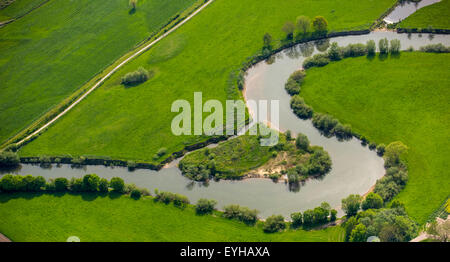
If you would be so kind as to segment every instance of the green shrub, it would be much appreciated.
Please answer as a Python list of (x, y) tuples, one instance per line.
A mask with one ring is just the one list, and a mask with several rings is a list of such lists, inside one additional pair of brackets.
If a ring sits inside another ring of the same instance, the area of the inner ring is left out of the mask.
[(67, 191), (69, 184), (69, 183), (68, 179), (64, 178), (56, 178), (54, 181), (55, 191), (60, 192), (62, 192)]
[(450, 51), (450, 47), (447, 47), (445, 46), (441, 43), (437, 44), (431, 44), (421, 47), (420, 50), (421, 52), (436, 53), (449, 53)]
[(387, 54), (389, 50), (389, 43), (387, 39), (388, 38), (384, 38), (379, 40), (379, 50), (380, 54)]
[(114, 191), (120, 193), (124, 193), (125, 189), (125, 184), (123, 179), (118, 177), (113, 177), (110, 181), (110, 186), (113, 190)]
[(328, 136), (333, 135), (333, 130), (338, 123), (339, 123), (336, 119), (329, 115), (325, 114), (318, 113), (316, 114), (315, 114), (312, 120), (313, 125), (323, 133)]
[(303, 216), (301, 212), (294, 212), (296, 213), (292, 213), (291, 216), (292, 222), (292, 226), (295, 228), (300, 227), (303, 223)]
[(331, 158), (328, 153), (320, 147), (312, 147), (312, 153), (308, 161), (308, 173), (311, 175), (323, 175), (327, 173), (331, 170), (332, 164)]
[(213, 212), (217, 203), (218, 202), (214, 200), (210, 200), (202, 198), (198, 200), (196, 206), (195, 205), (196, 213), (199, 214), (209, 214)]
[(280, 215), (273, 215), (269, 217), (268, 217), (264, 223), (263, 227), (263, 231), (267, 233), (273, 233), (281, 231), (285, 229), (286, 225), (285, 220), (284, 222), (284, 217)]
[(303, 99), (297, 95), (296, 95), (291, 98), (291, 107), (296, 115), (300, 118), (303, 119), (310, 119), (313, 115), (313, 109), (307, 105), (305, 103)]
[(342, 50), (338, 45), (336, 42), (333, 42), (328, 52), (328, 56), (331, 61), (338, 61), (342, 59)]
[(337, 210), (333, 209), (330, 211), (330, 221), (332, 222), (336, 220), (337, 218)]
[(19, 164), (20, 160), (19, 156), (15, 153), (10, 151), (4, 151), (0, 153), (0, 167), (9, 167), (16, 166)]
[(361, 196), (356, 194), (351, 194), (353, 195), (350, 195), (346, 198), (342, 199), (342, 208), (348, 217), (356, 215), (360, 208), (361, 202)]
[(330, 59), (327, 54), (317, 54), (313, 56), (305, 59), (303, 63), (303, 68), (306, 69), (313, 67), (322, 67), (330, 63)]
[(366, 45), (359, 43), (355, 44), (350, 44), (343, 48), (342, 51), (344, 57), (356, 57), (363, 56), (367, 54), (367, 49)]
[(140, 190), (136, 188), (135, 188), (131, 191), (130, 196), (130, 197), (137, 200), (141, 198), (142, 194)]
[(374, 40), (369, 40), (366, 45), (367, 49), (367, 53), (370, 57), (371, 56), (375, 55), (376, 51), (376, 44)]
[(313, 226), (315, 221), (314, 219), (314, 215), (315, 215), (313, 210), (309, 209), (309, 210), (304, 211), (303, 216), (303, 224), (307, 227)]
[(83, 190), (83, 180), (80, 178), (72, 178), (69, 183), (69, 189), (74, 192), (82, 192)]
[(302, 150), (306, 152), (308, 151), (310, 146), (310, 142), (306, 135), (299, 133), (297, 136), (295, 143), (297, 148)]
[(258, 219), (257, 215), (259, 211), (255, 210), (252, 210), (246, 207), (242, 207), (238, 205), (229, 205), (224, 207), (224, 211), (223, 215), (225, 218), (232, 219), (236, 219), (241, 221), (247, 224), (255, 224)]
[(299, 94), (300, 90), (300, 85), (298, 83), (291, 79), (289, 79), (287, 83), (285, 85), (285, 89), (288, 93), (288, 94), (292, 96), (298, 94)]
[(99, 184), (98, 188), (99, 192), (105, 193), (109, 191), (109, 183), (107, 179), (103, 178), (101, 178), (99, 182)]
[(361, 207), (363, 210), (372, 209), (378, 209), (383, 207), (383, 200), (381, 196), (375, 193), (372, 192), (368, 194), (364, 200), (361, 205)]
[(312, 21), (312, 23), (313, 27), (316, 32), (322, 32), (327, 31), (328, 22), (327, 21), (323, 16), (316, 16)]
[(98, 190), (100, 178), (95, 174), (88, 174), (83, 177), (83, 191), (88, 192), (97, 192)]
[(396, 39), (394, 39), (390, 41), (390, 49), (389, 49), (392, 55), (393, 54), (398, 54), (400, 52), (401, 46), (400, 40)]
[(122, 78), (121, 84), (128, 86), (132, 85), (136, 85), (142, 83), (146, 81), (150, 78), (150, 74), (149, 71), (148, 71), (142, 67), (139, 68), (139, 69), (133, 72), (128, 73), (124, 76)]

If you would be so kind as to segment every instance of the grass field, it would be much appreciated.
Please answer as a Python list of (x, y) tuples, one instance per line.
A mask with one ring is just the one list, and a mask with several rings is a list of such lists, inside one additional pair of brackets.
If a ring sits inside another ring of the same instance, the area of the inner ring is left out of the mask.
[(407, 212), (417, 221), (423, 223), (433, 211), (437, 209), (450, 193), (450, 181), (448, 175), (448, 157), (450, 153), (450, 115), (448, 104), (450, 77), (448, 73), (450, 69), (450, 54), (431, 54), (415, 52), (401, 54), (400, 58), (390, 58), (383, 60), (376, 58), (372, 60), (365, 57), (347, 59), (333, 63), (323, 68), (309, 69), (300, 95), (318, 112), (326, 112), (336, 117), (343, 123), (350, 123), (354, 130), (375, 142), (387, 144), (394, 141), (402, 141), (410, 148), (406, 159), (409, 167), (409, 180), (405, 189), (395, 198), (406, 203)]
[[(9, 20), (14, 19), (23, 15), (44, 3), (49, 0), (15, 0), (15, 1), (8, 5), (6, 8), (0, 9), (0, 22)], [(0, 0), (0, 6), (2, 1), (6, 2), (9, 0)]]
[[(176, 113), (171, 113), (171, 103), (177, 99), (185, 99), (191, 102), (195, 91), (203, 91), (203, 101), (214, 98), (223, 101), (228, 98), (239, 98), (240, 94), (235, 90), (229, 93), (228, 86), (230, 72), (239, 68), (244, 60), (261, 49), (263, 35), (268, 31), (276, 40), (283, 37), (282, 26), (288, 20), (293, 21), (300, 15), (314, 16), (322, 15), (329, 21), (329, 30), (359, 29), (366, 28), (386, 10), (394, 4), (395, 0), (365, 0), (361, 1), (349, 0), (336, 1), (332, 0), (287, 0), (283, 1), (261, 0), (216, 0), (197, 16), (156, 46), (123, 68), (80, 104), (37, 139), (22, 149), (21, 155), (59, 155), (63, 154), (108, 156), (117, 159), (129, 159), (153, 162), (152, 157), (160, 148), (166, 147), (170, 153), (183, 149), (185, 145), (194, 143), (206, 138), (187, 136), (174, 136), (171, 132), (171, 122)], [(124, 88), (120, 83), (120, 78), (128, 72), (136, 70), (140, 65), (155, 72), (154, 77), (143, 84), (130, 88)]]
[[(139, 1), (136, 13), (131, 12), (127, 0), (94, 1), (86, 0), (69, 1), (59, 0), (51, 0), (50, 2), (20, 19), (0, 29), (0, 80), (0, 133), (0, 142), (16, 133), (79, 88), (106, 67), (167, 23), (171, 17), (193, 4), (196, 0), (176, 0), (172, 1), (158, 0)], [(14, 6), (9, 6), (5, 11)]]
[(440, 2), (420, 9), (415, 13), (410, 16), (401, 22), (399, 25), (400, 28), (427, 28), (430, 26), (435, 29), (450, 29), (450, 18), (449, 20), (450, 12), (450, 0), (443, 0)]
[(114, 198), (107, 196), (84, 195), (84, 196), (67, 194), (62, 196), (44, 194), (36, 197), (31, 194), (0, 194), (0, 232), (14, 241), (65, 241), (70, 236), (78, 236), (82, 242), (91, 241), (175, 241), (179, 242), (208, 241), (309, 241), (313, 242), (334, 241), (343, 241), (343, 230), (340, 226), (317, 231), (290, 230), (282, 233), (270, 234), (263, 233), (262, 229), (256, 226), (248, 226), (243, 223), (209, 215), (203, 216), (196, 215), (194, 209), (190, 207), (183, 210), (173, 206), (155, 202), (150, 198), (135, 200), (125, 196)]

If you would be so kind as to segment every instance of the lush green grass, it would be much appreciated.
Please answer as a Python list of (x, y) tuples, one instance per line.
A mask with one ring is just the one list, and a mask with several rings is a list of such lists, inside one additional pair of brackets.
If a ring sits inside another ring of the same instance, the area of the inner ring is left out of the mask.
[(317, 231), (290, 230), (286, 232), (273, 234), (265, 234), (261, 228), (254, 226), (248, 226), (243, 223), (209, 215), (199, 217), (191, 207), (183, 210), (173, 206), (155, 202), (150, 198), (135, 200), (125, 196), (114, 198), (107, 196), (84, 195), (84, 196), (67, 194), (62, 196), (44, 194), (36, 197), (32, 194), (16, 194), (12, 195), (0, 194), (0, 232), (15, 241), (65, 241), (70, 236), (77, 236), (83, 241), (178, 241), (182, 242), (203, 241), (309, 241), (313, 242), (324, 241), (343, 241), (343, 231), (341, 227), (335, 227)]
[(446, 199), (450, 193), (450, 181), (448, 177), (448, 157), (450, 153), (450, 114), (448, 104), (450, 77), (448, 73), (450, 69), (450, 54), (433, 54), (415, 52), (401, 54), (400, 58), (390, 58), (383, 60), (376, 58), (372, 60), (365, 57), (348, 59), (330, 64), (323, 68), (308, 69), (301, 93), (306, 102), (318, 112), (326, 112), (336, 117), (343, 123), (350, 123), (354, 130), (375, 142), (387, 144), (394, 141), (401, 141), (409, 147), (407, 159), (409, 170), (409, 179), (406, 188), (395, 198), (405, 203), (409, 214), (419, 222), (424, 223), (429, 215), (441, 205), (442, 199)]
[[(237, 98), (241, 96), (236, 90), (230, 92), (228, 83), (230, 72), (239, 68), (244, 60), (261, 49), (263, 36), (267, 31), (277, 40), (283, 36), (281, 29), (284, 23), (289, 20), (293, 21), (300, 15), (314, 16), (321, 15), (329, 20), (329, 30), (357, 29), (366, 28), (387, 9), (394, 4), (395, 0), (340, 0), (286, 0), (282, 1), (264, 0), (216, 0), (196, 17), (190, 21), (155, 47), (124, 67), (84, 101), (37, 139), (26, 146), (20, 154), (25, 155), (60, 154), (109, 156), (115, 159), (127, 159), (151, 161), (154, 154), (162, 147), (166, 147), (169, 153), (181, 150), (187, 144), (191, 144), (205, 138), (188, 136), (174, 136), (171, 131), (171, 122), (176, 113), (171, 113), (171, 103), (178, 99), (185, 99), (192, 102), (195, 91), (203, 91), (203, 101), (214, 98), (223, 101), (228, 98)], [(128, 72), (136, 70), (140, 65), (155, 72), (155, 76), (144, 84), (131, 88), (124, 88), (120, 83), (120, 77)]]
[(450, 29), (450, 0), (442, 0), (441, 2), (428, 6), (418, 10), (418, 11), (402, 21), (399, 25), (400, 28), (427, 28), (431, 26), (436, 29)]
[(165, 25), (171, 17), (193, 4), (196, 0), (153, 0), (139, 1), (136, 13), (129, 13), (128, 0), (114, 0), (104, 1), (80, 0), (74, 1), (52, 0), (39, 9), (16, 21), (0, 29), (0, 97), (0, 141), (4, 141), (79, 88), (103, 69), (140, 42)]
[(0, 22), (10, 20), (19, 17), (23, 15), (47, 1), (48, 0), (15, 0), (15, 1), (8, 5), (6, 8), (0, 9)]

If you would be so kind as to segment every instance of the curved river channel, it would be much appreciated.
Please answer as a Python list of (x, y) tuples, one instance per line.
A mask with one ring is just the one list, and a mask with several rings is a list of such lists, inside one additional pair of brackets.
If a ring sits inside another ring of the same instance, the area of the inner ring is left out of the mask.
[(16, 170), (2, 170), (0, 174), (31, 174), (35, 176), (41, 175), (46, 178), (67, 177), (80, 177), (86, 174), (93, 173), (105, 178), (120, 177), (128, 183), (133, 183), (141, 187), (147, 188), (152, 191), (156, 188), (185, 195), (194, 203), (200, 198), (214, 199), (218, 201), (218, 209), (228, 204), (238, 204), (259, 210), (262, 218), (275, 214), (281, 214), (287, 217), (293, 212), (314, 208), (324, 201), (329, 202), (333, 208), (339, 208), (341, 199), (353, 193), (360, 194), (366, 193), (384, 173), (383, 160), (355, 139), (341, 143), (334, 138), (327, 138), (323, 136), (312, 126), (311, 121), (300, 120), (292, 112), (289, 105), (290, 97), (284, 90), (284, 85), (291, 73), (301, 68), (303, 60), (307, 57), (324, 50), (329, 42), (337, 42), (341, 47), (351, 43), (364, 43), (371, 39), (377, 41), (385, 36), (389, 39), (400, 39), (403, 49), (411, 46), (415, 48), (432, 43), (442, 43), (448, 46), (450, 42), (450, 36), (424, 34), (420, 37), (416, 34), (410, 35), (391, 32), (373, 32), (366, 35), (330, 38), (326, 41), (318, 41), (301, 44), (283, 51), (275, 55), (270, 64), (266, 62), (261, 62), (249, 70), (246, 80), (246, 88), (244, 92), (246, 99), (255, 101), (262, 100), (280, 100), (280, 120), (278, 128), (282, 131), (290, 130), (295, 134), (300, 132), (308, 136), (312, 145), (322, 146), (330, 154), (333, 164), (332, 171), (320, 180), (309, 180), (302, 184), (297, 192), (290, 191), (288, 186), (283, 182), (275, 183), (268, 179), (255, 178), (238, 181), (210, 181), (207, 185), (192, 181), (182, 176), (180, 171), (177, 167), (178, 160), (174, 161), (167, 167), (159, 171), (143, 170), (128, 171), (128, 168), (97, 166), (86, 166), (82, 168), (72, 168), (67, 165), (45, 169), (35, 165), (23, 164)]

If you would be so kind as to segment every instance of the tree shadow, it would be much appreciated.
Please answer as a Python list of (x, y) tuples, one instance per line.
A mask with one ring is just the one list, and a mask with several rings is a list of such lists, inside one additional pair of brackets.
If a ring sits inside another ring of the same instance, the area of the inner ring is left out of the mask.
[(386, 53), (382, 54), (380, 54), (379, 53), (378, 58), (380, 61), (384, 61), (388, 58), (388, 54)]
[(401, 55), (401, 53), (399, 52), (397, 53), (392, 53), (390, 54), (390, 58), (395, 59), (399, 59)]
[(128, 13), (130, 15), (132, 15), (136, 13), (136, 8), (131, 8)]

